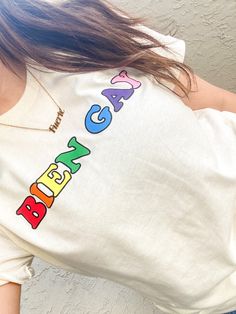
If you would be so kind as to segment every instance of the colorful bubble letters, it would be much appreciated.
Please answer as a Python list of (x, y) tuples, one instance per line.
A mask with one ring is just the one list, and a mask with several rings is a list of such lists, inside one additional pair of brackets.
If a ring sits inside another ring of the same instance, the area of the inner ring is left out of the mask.
[[(67, 144), (68, 150), (59, 154), (42, 175), (30, 186), (29, 190), (31, 194), (27, 196), (16, 212), (17, 215), (23, 216), (33, 229), (37, 229), (39, 225), (46, 215), (49, 208), (51, 208), (55, 200), (60, 194), (70, 181), (72, 178), (81, 168), (80, 159), (88, 155), (92, 152), (78, 141), (74, 135)], [(109, 88), (102, 91), (101, 94), (108, 99), (112, 106), (115, 113), (119, 112), (124, 106), (123, 100), (128, 100), (134, 93), (135, 89), (138, 89), (142, 84), (138, 81), (128, 76), (127, 71), (123, 70), (111, 80), (111, 84), (125, 83), (129, 83), (129, 88), (125, 89), (124, 88), (120, 89)], [(97, 134), (102, 132), (112, 123), (112, 112), (109, 106), (102, 107), (98, 104), (92, 105), (85, 118), (85, 127), (90, 134)], [(60, 173), (59, 169), (59, 164), (63, 165), (66, 169)], [(99, 121), (95, 121), (94, 114), (98, 114), (97, 119)]]

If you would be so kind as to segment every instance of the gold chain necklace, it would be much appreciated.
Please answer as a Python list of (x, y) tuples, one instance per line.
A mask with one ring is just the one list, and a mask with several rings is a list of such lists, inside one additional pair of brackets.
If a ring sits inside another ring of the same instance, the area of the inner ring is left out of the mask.
[(0, 123), (0, 125), (6, 126), (9, 127), (25, 129), (39, 131), (47, 131), (55, 133), (58, 128), (60, 125), (63, 116), (65, 111), (61, 109), (61, 108), (51, 95), (49, 93), (47, 90), (41, 83), (32, 73), (31, 71), (27, 69), (27, 70), (34, 78), (40, 85), (53, 101), (59, 110), (57, 113), (57, 116), (54, 123), (49, 126), (49, 128), (34, 128), (22, 126), (8, 124)]

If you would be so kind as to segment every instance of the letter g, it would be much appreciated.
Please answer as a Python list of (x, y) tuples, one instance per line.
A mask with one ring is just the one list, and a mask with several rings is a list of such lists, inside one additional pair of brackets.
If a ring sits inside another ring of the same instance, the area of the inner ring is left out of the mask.
[[(101, 111), (101, 108), (102, 107), (97, 104), (94, 104), (89, 111), (86, 116), (85, 121), (85, 126), (87, 130), (91, 133), (96, 134), (101, 132), (105, 130), (110, 124), (112, 120), (112, 115), (108, 106), (104, 107)], [(99, 112), (99, 110), (100, 112), (97, 119), (101, 122), (96, 122), (92, 120), (92, 115)]]

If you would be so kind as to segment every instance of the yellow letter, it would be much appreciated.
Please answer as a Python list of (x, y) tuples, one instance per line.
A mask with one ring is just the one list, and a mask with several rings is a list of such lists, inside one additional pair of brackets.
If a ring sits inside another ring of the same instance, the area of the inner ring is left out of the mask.
[(63, 172), (64, 178), (62, 176), (59, 172), (55, 171), (58, 167), (56, 164), (51, 164), (49, 167), (41, 177), (37, 179), (36, 183), (42, 183), (52, 191), (54, 195), (54, 197), (58, 196), (58, 195), (70, 180), (72, 177), (69, 171), (65, 171)]

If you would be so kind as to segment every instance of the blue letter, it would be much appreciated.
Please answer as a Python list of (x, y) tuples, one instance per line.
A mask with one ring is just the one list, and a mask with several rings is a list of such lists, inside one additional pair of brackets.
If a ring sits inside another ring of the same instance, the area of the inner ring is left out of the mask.
[(98, 104), (94, 104), (96, 105), (93, 105), (87, 114), (85, 120), (85, 126), (86, 128), (89, 132), (94, 134), (99, 133), (105, 130), (110, 124), (112, 120), (112, 115), (110, 111), (108, 106), (104, 107), (100, 113), (99, 112), (98, 119), (99, 123), (95, 122), (92, 120), (92, 116), (94, 113), (98, 113), (101, 109), (101, 108)]

